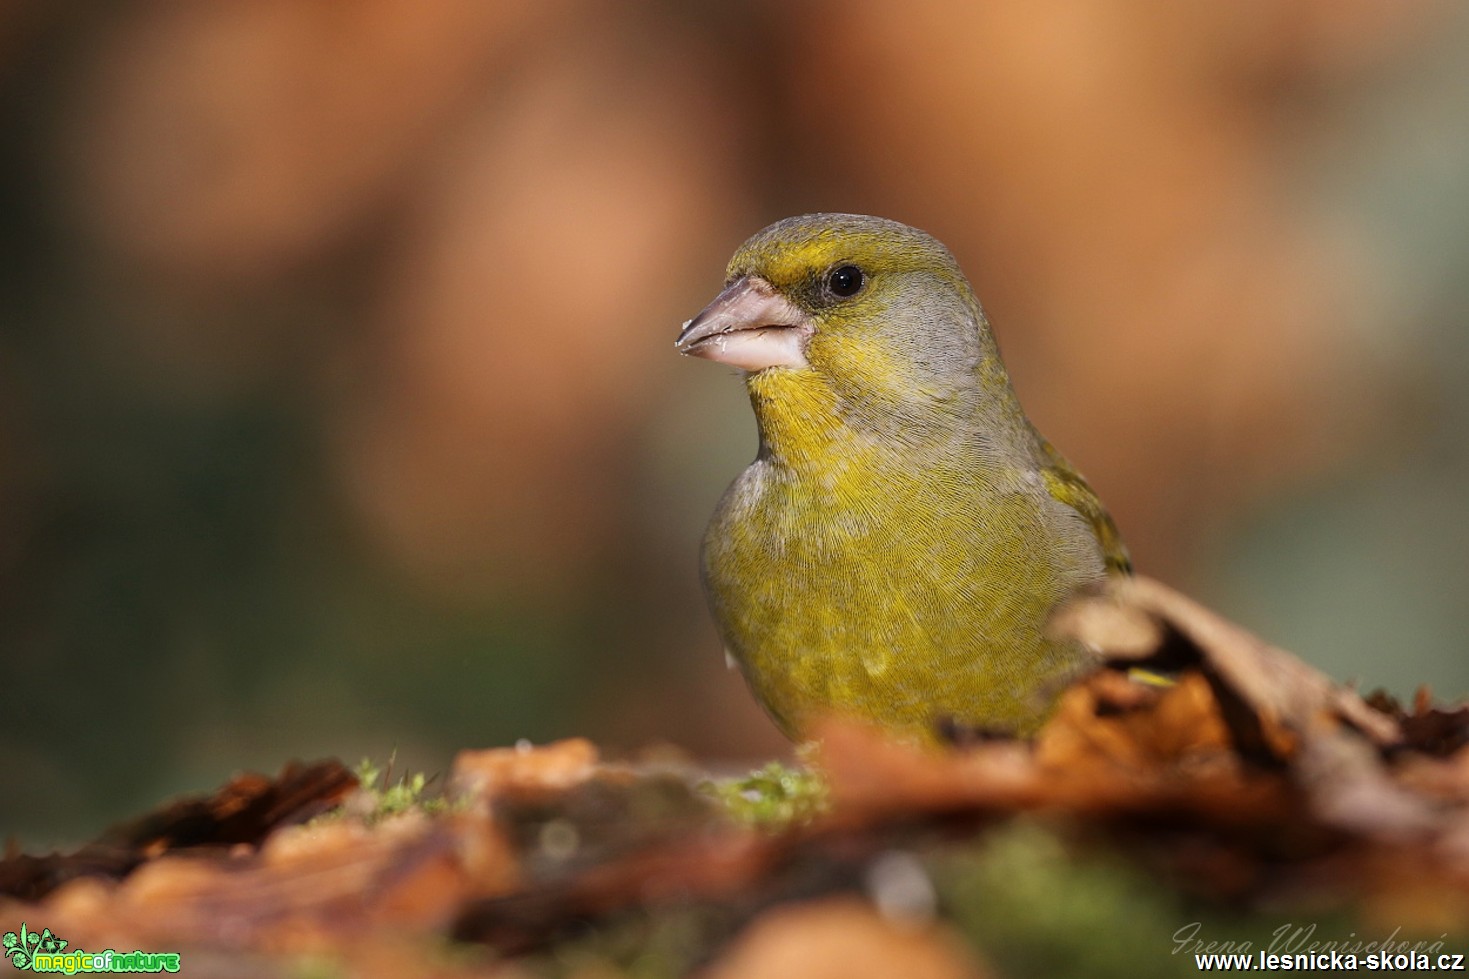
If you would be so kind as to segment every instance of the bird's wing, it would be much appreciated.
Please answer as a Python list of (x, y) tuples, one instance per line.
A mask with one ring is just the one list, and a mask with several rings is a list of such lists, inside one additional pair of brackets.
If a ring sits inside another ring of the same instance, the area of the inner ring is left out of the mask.
[(1112, 573), (1132, 574), (1132, 566), (1130, 557), (1114, 522), (1095, 493), (1085, 480), (1049, 442), (1037, 434), (1042, 456), (1041, 476), (1052, 497), (1080, 513), (1088, 522), (1101, 545), (1107, 570)]

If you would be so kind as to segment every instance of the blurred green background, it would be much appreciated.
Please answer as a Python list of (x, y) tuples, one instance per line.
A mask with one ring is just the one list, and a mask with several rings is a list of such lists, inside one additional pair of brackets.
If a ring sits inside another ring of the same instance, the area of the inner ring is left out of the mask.
[(207, 4), (11, 1), (0, 6), (0, 767), (0, 833), (31, 848), (77, 840), (176, 791), (208, 789), (240, 767), (275, 771), (288, 757), (398, 755), (400, 765), (443, 771), (456, 749), (585, 734), (618, 751), (667, 740), (711, 759), (754, 759), (787, 749), (723, 662), (697, 586), (696, 541), (719, 492), (754, 453), (754, 425), (734, 376), (673, 355), (676, 327), (716, 292), (732, 248), (771, 219), (816, 209), (874, 212), (927, 228), (954, 248), (985, 301), (1030, 414), (1108, 500), (1142, 570), (1171, 581), (1336, 675), (1405, 695), (1426, 681), (1444, 698), (1469, 693), (1469, 57), (1469, 7), (1444, 0), (1102, 0), (1081, 4), (920, 0), (906, 5), (424, 1), (230, 0)]

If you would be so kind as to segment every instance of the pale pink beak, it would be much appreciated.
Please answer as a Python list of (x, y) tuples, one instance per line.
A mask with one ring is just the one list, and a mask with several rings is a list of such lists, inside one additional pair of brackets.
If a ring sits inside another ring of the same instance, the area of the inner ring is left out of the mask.
[(754, 372), (777, 366), (806, 367), (806, 345), (815, 327), (809, 316), (776, 292), (764, 279), (754, 276), (743, 276), (733, 281), (698, 315), (684, 324), (675, 346), (681, 353), (727, 364), (748, 372)]

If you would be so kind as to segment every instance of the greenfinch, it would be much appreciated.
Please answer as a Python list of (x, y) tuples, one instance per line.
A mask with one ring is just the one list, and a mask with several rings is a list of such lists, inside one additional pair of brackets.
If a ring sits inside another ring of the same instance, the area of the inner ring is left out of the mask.
[(1049, 614), (1075, 590), (1130, 565), (1114, 524), (1087, 483), (1036, 430), (1019, 406), (984, 313), (955, 259), (937, 239), (904, 224), (868, 216), (817, 213), (776, 222), (747, 240), (729, 261), (725, 289), (681, 330), (678, 351), (741, 369), (758, 424), (759, 454), (724, 493), (701, 546), (703, 581), (720, 634), (758, 700), (788, 737), (803, 739), (823, 714), (851, 715), (913, 739), (931, 740), (953, 729), (1026, 735), (1042, 723), (1062, 687), (1093, 664), (1087, 649), (1046, 633)]

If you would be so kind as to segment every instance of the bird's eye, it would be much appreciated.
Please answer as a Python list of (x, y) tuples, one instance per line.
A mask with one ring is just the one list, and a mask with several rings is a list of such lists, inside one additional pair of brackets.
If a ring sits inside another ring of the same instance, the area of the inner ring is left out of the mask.
[(861, 269), (854, 265), (841, 265), (828, 273), (826, 285), (830, 292), (834, 295), (841, 298), (848, 298), (860, 291), (865, 283), (866, 276)]

